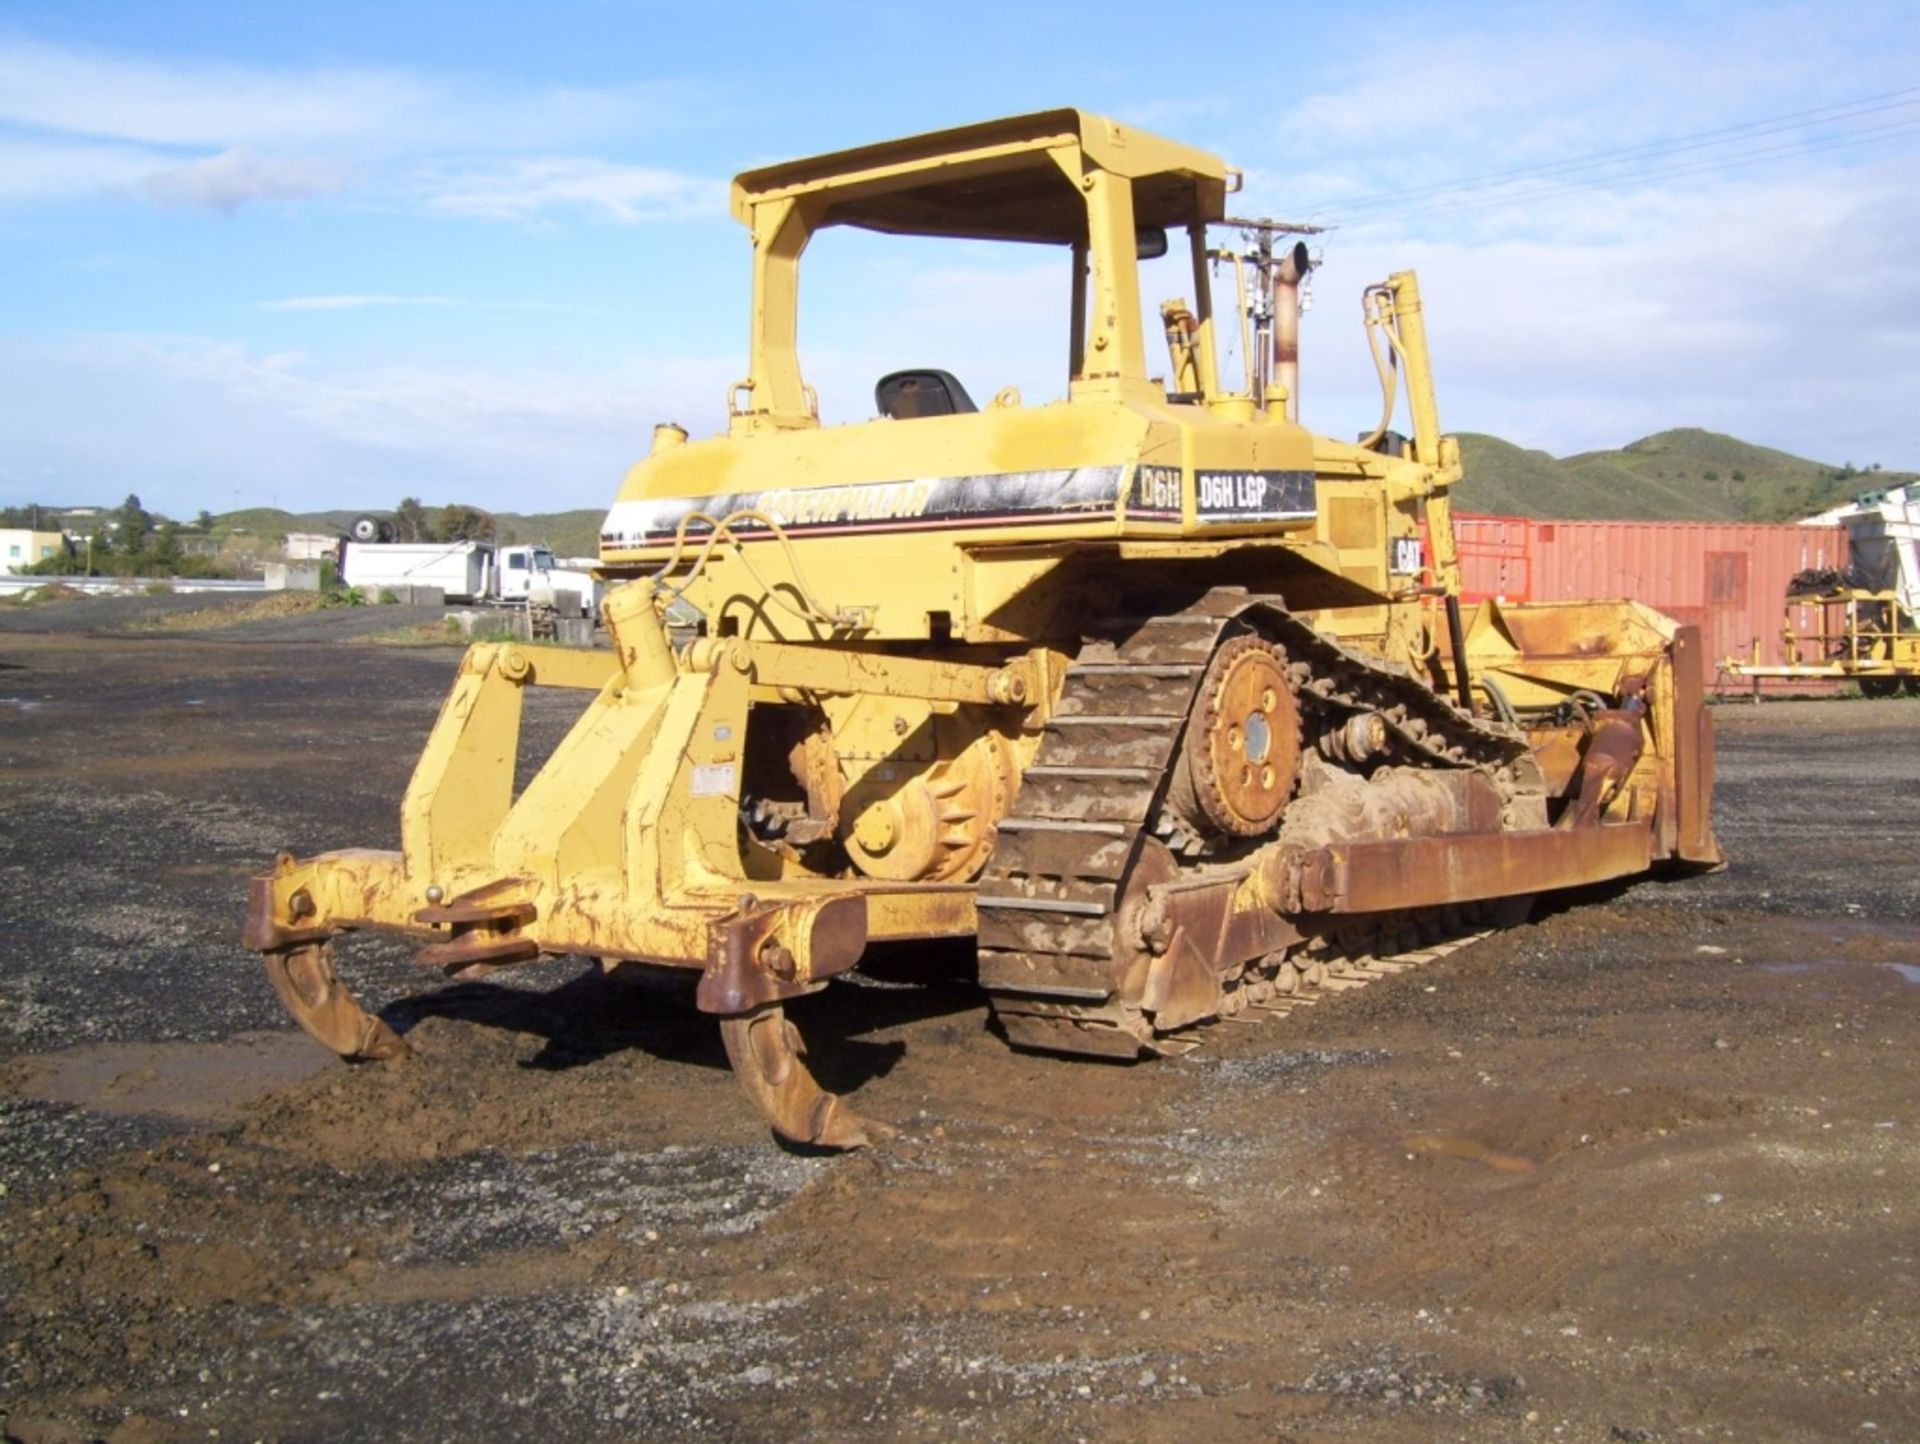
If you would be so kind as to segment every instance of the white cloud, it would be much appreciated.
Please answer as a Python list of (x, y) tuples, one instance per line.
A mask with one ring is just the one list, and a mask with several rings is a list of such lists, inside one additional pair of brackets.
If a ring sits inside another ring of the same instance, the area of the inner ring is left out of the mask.
[(313, 72), (300, 78), (231, 65), (163, 63), (18, 40), (0, 43), (0, 119), (20, 125), (162, 146), (224, 146), (240, 143), (279, 145), (363, 135), (428, 101), (418, 84), (401, 76), (366, 72)]
[(720, 183), (671, 171), (582, 158), (535, 158), (423, 171), (411, 183), (430, 207), (444, 213), (507, 221), (527, 221), (550, 212), (576, 212), (622, 223), (723, 214), (726, 192)]
[(264, 157), (242, 148), (232, 148), (213, 156), (151, 173), (138, 181), (138, 190), (164, 205), (210, 209), (230, 214), (250, 201), (300, 199), (336, 191), (347, 185), (351, 173), (343, 164), (319, 158)]
[(672, 85), (565, 87), (502, 93), (498, 87), (402, 70), (362, 68), (273, 68), (191, 60), (160, 60), (16, 39), (0, 41), (0, 123), (163, 147), (283, 149), (335, 144), (382, 153), (468, 146), (532, 151), (660, 121), (681, 97)]
[[(1365, 212), (1375, 223), (1333, 233), (1305, 338), (1305, 418), (1334, 436), (1367, 429), (1378, 410), (1357, 316), (1360, 285), (1411, 264), (1423, 272), (1444, 422), (1564, 452), (1699, 423), (1825, 459), (1915, 466), (1907, 380), (1920, 366), (1920, 266), (1908, 241), (1920, 213), (1909, 161), (1871, 147), (1777, 165), (1446, 210), (1447, 195)], [(629, 224), (724, 213), (724, 184), (646, 159), (635, 138), (657, 132), (668, 108), (655, 86), (527, 90), (396, 70), (239, 67), (129, 58), (0, 40), (0, 201), (21, 205), (100, 192), (222, 208), (349, 187), (371, 204), (526, 226), (554, 217)], [(210, 341), (119, 337), (34, 346), (0, 339), (0, 434), (69, 477), (170, 465), (186, 485), (284, 473), (287, 487), (366, 485), (369, 504), (438, 477), (473, 481), (476, 500), (512, 507), (516, 488), (565, 476), (583, 506), (604, 500), (654, 420), (672, 416), (703, 432), (720, 424), (723, 388), (745, 369), (728, 332), (708, 331), (726, 358), (655, 356), (602, 375), (478, 363), (472, 368), (342, 367)], [(1882, 36), (1856, 14), (1774, 9), (1631, 34), (1580, 10), (1463, 23), (1448, 15), (1369, 53), (1368, 80), (1337, 69), (1228, 159), (1255, 163), (1235, 212), (1298, 214), (1292, 199), (1327, 203), (1584, 154), (1906, 84), (1916, 19), (1881, 16)], [(838, 283), (810, 251), (802, 315), (803, 361), (833, 417), (866, 417), (875, 375), (901, 365), (947, 366), (983, 401), (1009, 381), (1040, 402), (1063, 390), (1065, 265), (1028, 251), (958, 252), (929, 267), (877, 240)], [(461, 273), (473, 300), (399, 293), (415, 281), (368, 273), (359, 292), (286, 296), (258, 308), (292, 313), (445, 306), (498, 310), (485, 277)], [(1272, 92), (1226, 88), (1193, 117), (1230, 127)], [(1179, 276), (1155, 280), (1147, 305), (1191, 287)], [(1145, 323), (1152, 369), (1161, 369), (1158, 325)], [(1406, 77), (1407, 89), (1385, 94), (1380, 74)]]
[(1550, 213), (1489, 219), (1483, 228), (1332, 237), (1305, 343), (1307, 419), (1339, 434), (1329, 415), (1360, 415), (1377, 403), (1353, 299), (1363, 284), (1410, 265), (1421, 272), (1444, 424), (1561, 452), (1615, 445), (1673, 425), (1702, 425), (1825, 460), (1879, 460), (1892, 467), (1920, 464), (1908, 430), (1888, 423), (1907, 409), (1905, 380), (1920, 363), (1920, 266), (1900, 239), (1920, 223), (1920, 204), (1901, 161), (1780, 179), (1752, 177), (1679, 190), (1644, 189), (1617, 197), (1562, 197)]
[(384, 308), (421, 308), (464, 307), (471, 304), (458, 298), (439, 296), (413, 296), (366, 294), (334, 294), (290, 297), (257, 303), (256, 310), (289, 312), (316, 312)]
[(98, 144), (82, 141), (0, 135), (0, 202), (40, 202), (64, 200), (107, 191), (135, 183), (153, 171), (154, 155), (136, 147)]
[(189, 60), (157, 60), (0, 37), (0, 201), (54, 201), (105, 193), (230, 212), (254, 200), (303, 198), (340, 191), (353, 182), (382, 202), (495, 220), (526, 221), (549, 209), (626, 222), (721, 210), (720, 184), (660, 168), (581, 156), (580, 149), (656, 131), (686, 109), (690, 97), (678, 82), (517, 90), (458, 77), (372, 69), (277, 69)]
[[(1469, 135), (1497, 137), (1502, 150), (1564, 154), (1570, 131), (1585, 134), (1592, 123), (1591, 106), (1603, 97), (1610, 105), (1642, 94), (1689, 95), (1672, 84), (1692, 70), (1686, 58), (1652, 41), (1611, 31), (1580, 33), (1577, 26), (1545, 24), (1501, 32), (1409, 37), (1370, 58), (1368, 80), (1302, 97), (1279, 119), (1274, 136), (1288, 152), (1322, 156), (1364, 146), (1388, 156), (1396, 146), (1423, 152)], [(1418, 88), (1418, 103), (1383, 103), (1379, 74), (1432, 78)]]
[[(1277, 197), (1282, 214), (1317, 208), (1343, 220), (1342, 208), (1364, 198), (1367, 217), (1486, 193), (1438, 188), (1532, 166), (1554, 167), (1636, 147), (1691, 137), (1729, 142), (1623, 164), (1624, 171), (1712, 162), (1740, 149), (1788, 141), (1805, 131), (1781, 130), (1742, 142), (1724, 129), (1911, 87), (1911, 58), (1920, 39), (1920, 14), (1877, 14), (1768, 6), (1733, 11), (1711, 22), (1627, 26), (1581, 8), (1532, 14), (1523, 25), (1499, 9), (1468, 20), (1449, 12), (1418, 17), (1374, 51), (1367, 73), (1401, 75), (1418, 87), (1403, 102), (1383, 101), (1377, 82), (1344, 78), (1299, 96), (1256, 141), (1249, 190)], [(1861, 116), (1860, 125), (1882, 124), (1910, 113), (1875, 112)], [(1522, 181), (1530, 187), (1552, 183), (1552, 173)], [(1564, 180), (1587, 179), (1601, 171), (1570, 172)], [(1272, 156), (1283, 157), (1284, 170), (1266, 168)]]
[(528, 511), (609, 503), (627, 467), (644, 453), (655, 421), (677, 418), (701, 435), (723, 425), (723, 391), (740, 369), (738, 358), (642, 357), (605, 371), (449, 369), (418, 366), (330, 367), (298, 352), (267, 353), (203, 337), (90, 335), (41, 342), (0, 334), (0, 434), (8, 435), (14, 474), (0, 481), (0, 501), (25, 500), (23, 476), (45, 497), (84, 498), (134, 486), (149, 503), (180, 514), (236, 498), (300, 508), (318, 503), (376, 506), (406, 493), (455, 497), (498, 509)]
[[(1556, 168), (1627, 147), (1710, 138), (1722, 128), (1883, 92), (1907, 93), (1920, 15), (1764, 7), (1712, 20), (1710, 44), (1689, 43), (1690, 26), (1620, 26), (1576, 7), (1514, 24), (1512, 14), (1424, 16), (1377, 52), (1370, 70), (1422, 79), (1416, 100), (1383, 103), (1378, 85), (1342, 77), (1300, 94), (1253, 149), (1285, 164), (1251, 169), (1245, 210), (1348, 222), (1323, 240), (1327, 258), (1305, 334), (1304, 412), (1309, 423), (1337, 435), (1369, 426), (1379, 402), (1357, 315), (1360, 287), (1410, 265), (1422, 274), (1444, 424), (1562, 453), (1614, 445), (1672, 426), (1703, 425), (1822, 459), (1918, 464), (1898, 380), (1920, 360), (1920, 267), (1901, 240), (1920, 216), (1911, 176), (1920, 137), (1889, 132), (1858, 146), (1796, 154), (1786, 148), (1736, 168), (1742, 153), (1920, 115), (1920, 105), (1822, 129), (1793, 126), (1738, 142), (1565, 171)], [(1495, 188), (1461, 183), (1535, 164), (1552, 167)]]

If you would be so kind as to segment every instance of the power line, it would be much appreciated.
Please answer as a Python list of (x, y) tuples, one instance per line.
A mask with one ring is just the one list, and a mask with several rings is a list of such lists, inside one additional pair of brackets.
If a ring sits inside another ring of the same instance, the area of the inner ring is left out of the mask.
[[(1877, 113), (1911, 108), (1920, 101), (1911, 100), (1857, 110), (1843, 117), (1836, 117), (1809, 127), (1796, 122), (1776, 125), (1750, 131), (1745, 135), (1674, 146), (1636, 158), (1636, 161), (1661, 160), (1691, 151), (1708, 150), (1743, 144), (1770, 135), (1834, 124), (1842, 120), (1853, 120)], [(1490, 179), (1479, 182), (1451, 187), (1416, 187), (1408, 194), (1417, 199), (1429, 194), (1459, 193), (1501, 188), (1516, 183), (1513, 179), (1501, 180)], [(1543, 179), (1585, 171), (1617, 167), (1627, 162), (1622, 158), (1571, 163), (1538, 170), (1539, 177)], [(1393, 203), (1390, 199), (1384, 198), (1367, 203), (1364, 209), (1384, 209)]]
[(1729, 156), (1633, 172), (1621, 176), (1589, 178), (1533, 187), (1505, 194), (1464, 198), (1457, 204), (1443, 202), (1359, 219), (1343, 225), (1336, 220), (1332, 228), (1351, 230), (1432, 216), (1470, 214), (1578, 191), (1620, 189), (1650, 181), (1716, 173), (1736, 169), (1778, 157), (1805, 155), (1883, 140), (1920, 131), (1920, 117), (1842, 134), (1767, 146)]
[(1529, 175), (1584, 168), (1632, 158), (1655, 159), (1670, 150), (1700, 148), (1694, 143), (1709, 144), (1716, 137), (1727, 137), (1721, 144), (1756, 138), (1755, 133), (1826, 124), (1916, 103), (1920, 87), (1914, 87), (1697, 132), (1688, 132), (1658, 140), (1578, 156), (1417, 186), (1363, 195), (1332, 206), (1350, 209), (1397, 203), (1429, 193), (1478, 188)]
[(1449, 194), (1498, 186), (1520, 178), (1573, 172), (1633, 160), (1651, 160), (1686, 151), (1736, 144), (1783, 131), (1832, 124), (1920, 103), (1920, 86), (1903, 89), (1711, 129), (1578, 156), (1389, 191), (1372, 193), (1332, 203), (1324, 208), (1341, 213), (1399, 204), (1431, 194)]
[(1739, 157), (1636, 174), (1615, 179), (1575, 182), (1516, 194), (1469, 199), (1457, 205), (1439, 205), (1363, 218), (1346, 225), (1332, 224), (1328, 228), (1353, 231), (1416, 219), (1474, 215), (1543, 199), (1585, 191), (1623, 190), (1646, 182), (1733, 171), (1780, 156), (1812, 154), (1920, 131), (1920, 119), (1886, 129), (1886, 136), (1836, 138), (1825, 144), (1773, 147)]

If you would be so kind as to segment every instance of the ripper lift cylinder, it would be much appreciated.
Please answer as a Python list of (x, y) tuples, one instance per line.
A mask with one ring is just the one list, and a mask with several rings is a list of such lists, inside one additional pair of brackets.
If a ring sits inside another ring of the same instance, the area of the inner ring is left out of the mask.
[(663, 618), (655, 608), (653, 584), (640, 580), (614, 589), (603, 604), (603, 612), (629, 686), (647, 688), (669, 684), (677, 675), (677, 668)]

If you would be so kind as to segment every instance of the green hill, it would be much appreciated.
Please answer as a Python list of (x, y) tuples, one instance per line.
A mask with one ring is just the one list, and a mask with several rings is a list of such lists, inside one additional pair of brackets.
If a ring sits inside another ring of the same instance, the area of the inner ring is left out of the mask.
[[(1818, 462), (1697, 428), (1679, 428), (1639, 439), (1621, 448), (1557, 457), (1486, 434), (1460, 434), (1466, 476), (1455, 494), (1455, 505), (1464, 511), (1540, 517), (1790, 522), (1847, 500), (1864, 491), (1916, 479), (1908, 474), (1859, 470)], [(501, 541), (545, 542), (564, 556), (594, 556), (604, 508), (558, 512), (495, 514)], [(288, 531), (343, 532), (360, 511), (336, 510), (291, 513), (270, 507), (233, 511), (215, 519), (217, 532), (249, 531), (276, 541)]]
[[(499, 539), (504, 542), (545, 542), (560, 556), (594, 556), (598, 550), (598, 532), (606, 514), (605, 507), (558, 512), (525, 514), (506, 512), (494, 513)], [(356, 517), (371, 513), (360, 510), (336, 510), (294, 513), (272, 508), (248, 508), (215, 516), (217, 532), (250, 532), (270, 538), (281, 538), (288, 532), (343, 533)], [(373, 509), (371, 514), (390, 516), (390, 509)], [(437, 515), (438, 508), (428, 507), (429, 515)]]
[(1898, 473), (1868, 472), (1818, 462), (1697, 428), (1679, 428), (1637, 440), (1617, 450), (1587, 452), (1557, 459), (1544, 452), (1524, 450), (1497, 437), (1469, 432), (1460, 435), (1466, 477), (1454, 496), (1460, 510), (1543, 517), (1753, 521), (1790, 521), (1823, 510), (1872, 487), (1897, 484), (1910, 478)]

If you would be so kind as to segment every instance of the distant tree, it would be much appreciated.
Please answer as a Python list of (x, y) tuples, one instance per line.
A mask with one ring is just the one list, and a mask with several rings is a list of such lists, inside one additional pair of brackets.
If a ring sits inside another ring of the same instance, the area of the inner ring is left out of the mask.
[(1717, 469), (1707, 469), (1704, 474), (1705, 479), (1709, 481), (1718, 481), (1721, 475)]
[(157, 537), (151, 549), (151, 554), (156, 564), (156, 570), (170, 573), (176, 568), (181, 558), (180, 535), (182, 529), (179, 523), (169, 520), (159, 527)]
[(417, 497), (406, 497), (401, 500), (395, 510), (394, 519), (396, 539), (403, 542), (421, 542), (433, 539), (433, 528), (426, 509)]
[(454, 503), (441, 508), (438, 529), (438, 539), (442, 541), (483, 541), (492, 539), (496, 530), (494, 518), (483, 510), (464, 504)]
[(154, 525), (152, 516), (143, 506), (137, 494), (129, 494), (114, 514), (120, 529), (119, 543), (122, 549), (130, 553), (138, 551)]
[(210, 511), (202, 509), (197, 514), (194, 524), (194, 529), (200, 532), (210, 534), (214, 529), (215, 523), (214, 518)]
[(1746, 479), (1745, 473), (1741, 470), (1735, 469), (1730, 472), (1732, 482), (1738, 483), (1744, 483)]

